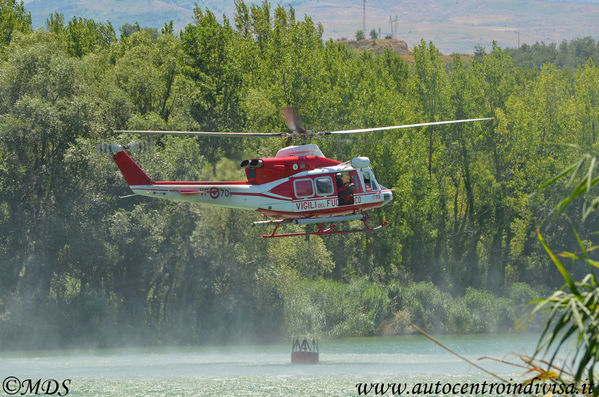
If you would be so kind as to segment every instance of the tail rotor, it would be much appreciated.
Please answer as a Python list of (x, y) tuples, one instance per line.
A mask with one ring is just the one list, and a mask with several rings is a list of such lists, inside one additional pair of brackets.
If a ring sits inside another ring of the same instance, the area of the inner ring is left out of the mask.
[(96, 144), (96, 151), (100, 154), (105, 154), (113, 156), (122, 151), (127, 150), (134, 152), (142, 152), (146, 150), (147, 146), (146, 142), (132, 142), (126, 145), (122, 145), (114, 143), (100, 143)]

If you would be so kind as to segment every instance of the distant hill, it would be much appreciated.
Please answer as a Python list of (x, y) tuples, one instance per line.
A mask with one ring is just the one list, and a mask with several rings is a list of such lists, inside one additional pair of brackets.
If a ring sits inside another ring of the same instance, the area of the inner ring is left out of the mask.
[(364, 50), (369, 51), (375, 53), (383, 53), (385, 49), (389, 49), (401, 55), (408, 55), (412, 52), (408, 49), (408, 45), (405, 41), (396, 39), (366, 39), (358, 41), (352, 40), (338, 40), (337, 42), (346, 44), (351, 47), (360, 50)]
[[(175, 25), (180, 29), (192, 21), (194, 0), (69, 0), (31, 0), (25, 4), (31, 13), (34, 26), (44, 26), (47, 16), (56, 11), (65, 15), (65, 19), (70, 20), (74, 15), (94, 19), (101, 22), (110, 21), (118, 32), (118, 28), (124, 24), (138, 22), (145, 27), (161, 27), (166, 22), (173, 20)], [(219, 6), (217, 1), (210, 8), (218, 14), (233, 11)]]
[[(492, 1), (466, 0), (366, 0), (366, 35), (371, 29), (380, 30), (383, 36), (389, 35), (393, 24), (393, 37), (403, 39), (411, 48), (422, 39), (431, 41), (444, 53), (472, 53), (477, 45), (489, 48), (492, 41), (496, 40), (502, 47), (517, 47), (518, 43), (555, 42), (588, 36), (599, 39), (599, 0), (498, 0)], [(139, 22), (140, 26), (159, 27), (172, 19), (177, 30), (192, 22), (194, 0), (25, 0), (26, 7), (31, 11), (35, 27), (43, 26), (48, 15), (56, 11), (64, 14), (67, 20), (77, 15), (102, 21), (110, 20), (117, 29), (125, 23)], [(271, 0), (272, 10), (278, 4), (295, 7), (298, 18), (308, 15), (324, 25), (324, 38), (354, 37), (355, 31), (362, 28), (362, 0), (293, 0), (287, 1)], [(219, 16), (225, 14), (231, 19), (234, 12), (234, 0), (197, 0), (201, 8), (209, 8)]]

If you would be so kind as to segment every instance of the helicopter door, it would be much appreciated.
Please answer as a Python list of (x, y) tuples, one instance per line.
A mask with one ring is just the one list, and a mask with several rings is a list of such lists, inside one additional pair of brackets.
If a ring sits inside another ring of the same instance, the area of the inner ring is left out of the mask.
[(357, 175), (354, 170), (351, 173), (347, 172), (340, 172), (335, 175), (336, 184), (337, 188), (338, 204), (339, 206), (348, 205), (354, 204), (354, 194), (357, 189), (359, 189), (359, 183), (355, 183), (358, 181)]

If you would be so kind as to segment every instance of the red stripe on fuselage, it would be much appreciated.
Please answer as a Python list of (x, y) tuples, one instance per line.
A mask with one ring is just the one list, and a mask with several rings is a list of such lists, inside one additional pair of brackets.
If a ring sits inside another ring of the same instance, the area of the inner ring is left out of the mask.
[(252, 196), (263, 197), (273, 199), (283, 200), (288, 201), (293, 200), (289, 197), (279, 197), (271, 195), (267, 193), (261, 193), (241, 192), (231, 192), (231, 195), (241, 195)]
[(153, 183), (156, 185), (196, 185), (200, 186), (211, 185), (249, 185), (249, 183), (245, 181), (158, 181)]

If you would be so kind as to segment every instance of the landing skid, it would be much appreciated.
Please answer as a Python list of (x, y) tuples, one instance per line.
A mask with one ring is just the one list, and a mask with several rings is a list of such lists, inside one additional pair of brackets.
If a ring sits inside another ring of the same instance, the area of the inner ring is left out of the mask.
[(263, 238), (290, 237), (295, 236), (304, 236), (308, 240), (311, 235), (315, 235), (319, 236), (341, 234), (364, 232), (374, 232), (380, 230), (389, 224), (387, 220), (375, 227), (370, 227), (367, 223), (369, 216), (365, 213), (361, 220), (365, 227), (360, 229), (340, 230), (336, 230), (337, 223), (326, 223), (315, 223), (317, 227), (317, 231), (309, 231), (306, 226), (306, 232), (283, 233), (277, 234), (277, 231), (280, 226), (286, 223), (291, 223), (294, 221), (290, 219), (268, 221), (256, 222), (253, 224), (276, 224), (271, 234), (262, 235)]

